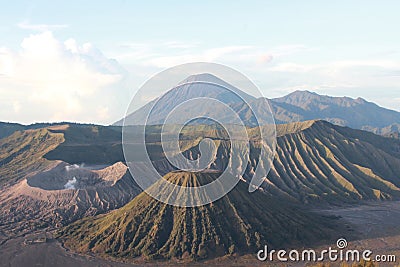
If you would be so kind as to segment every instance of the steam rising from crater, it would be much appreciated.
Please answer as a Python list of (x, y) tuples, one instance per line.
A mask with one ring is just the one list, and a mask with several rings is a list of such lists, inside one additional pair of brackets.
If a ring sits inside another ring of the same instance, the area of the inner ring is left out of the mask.
[(66, 171), (69, 172), (71, 170), (78, 169), (82, 166), (80, 166), (76, 164), (72, 164), (74, 165), (69, 165), (65, 166)]
[(73, 179), (69, 180), (68, 181), (64, 186), (65, 189), (75, 189), (75, 185), (77, 181), (76, 177), (73, 177)]

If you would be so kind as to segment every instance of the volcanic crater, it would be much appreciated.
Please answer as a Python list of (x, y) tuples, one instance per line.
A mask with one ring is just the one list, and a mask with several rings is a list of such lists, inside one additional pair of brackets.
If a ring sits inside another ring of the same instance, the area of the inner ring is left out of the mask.
[(89, 166), (70, 165), (63, 162), (55, 167), (47, 171), (39, 173), (28, 178), (27, 179), (27, 184), (31, 187), (39, 188), (45, 190), (83, 189), (101, 187), (108, 187), (112, 186), (126, 174), (126, 168), (122, 163), (118, 163), (99, 170), (94, 170)]

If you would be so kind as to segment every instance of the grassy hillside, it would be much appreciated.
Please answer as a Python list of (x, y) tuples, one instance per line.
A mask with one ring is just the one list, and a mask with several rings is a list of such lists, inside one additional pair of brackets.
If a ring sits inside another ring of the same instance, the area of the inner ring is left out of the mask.
[(310, 121), (312, 122), (297, 123), (279, 126), (278, 131), (279, 135), (278, 140), (277, 152), (272, 170), (268, 176), (266, 187), (268, 191), (281, 193), (291, 196), (304, 202), (325, 200), (330, 201), (347, 201), (365, 199), (400, 199), (400, 142), (394, 139), (381, 137), (368, 132), (341, 127), (322, 121)]
[(49, 129), (40, 129), (34, 130), (18, 131), (7, 137), (0, 140), (0, 185), (4, 185), (6, 183), (12, 183), (30, 173), (42, 171), (46, 169), (51, 163), (47, 160), (43, 158), (44, 155), (58, 146), (65, 140), (63, 134), (51, 132)]

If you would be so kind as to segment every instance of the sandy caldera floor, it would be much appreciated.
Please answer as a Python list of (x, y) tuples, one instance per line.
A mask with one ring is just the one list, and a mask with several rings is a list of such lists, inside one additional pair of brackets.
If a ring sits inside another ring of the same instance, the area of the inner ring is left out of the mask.
[[(18, 267), (31, 266), (52, 266), (67, 267), (71, 266), (75, 267), (84, 266), (92, 267), (97, 266), (114, 266), (118, 267), (133, 266), (133, 265), (109, 261), (93, 257), (89, 255), (85, 256), (79, 255), (64, 249), (59, 242), (52, 238), (50, 233), (39, 233), (35, 234), (31, 234), (26, 236), (8, 240), (7, 242), (0, 246), (0, 266), (14, 266)], [(34, 240), (39, 237), (43, 237), (44, 234), (48, 237), (47, 242), (43, 243), (29, 244), (25, 244), (25, 240), (30, 239)]]
[[(356, 248), (362, 250), (368, 249), (373, 251), (374, 255), (378, 254), (385, 255), (397, 255), (397, 262), (393, 263), (381, 263), (377, 266), (400, 266), (400, 201), (394, 201), (392, 202), (367, 203), (363, 205), (344, 207), (334, 207), (327, 209), (319, 209), (317, 212), (339, 216), (341, 216), (343, 221), (352, 225), (359, 238), (354, 240), (349, 239), (349, 248)], [(20, 267), (29, 266), (86, 266), (115, 266), (119, 267), (132, 266), (141, 266), (143, 263), (139, 265), (110, 261), (89, 255), (80, 255), (64, 249), (59, 242), (51, 238), (51, 234), (47, 233), (48, 240), (46, 243), (42, 243), (27, 245), (23, 243), (27, 239), (34, 239), (39, 236), (44, 236), (40, 233), (9, 240), (0, 246), (0, 266), (16, 266)], [(302, 262), (286, 264), (275, 262), (271, 264), (267, 262), (259, 262), (254, 255), (248, 255), (237, 258), (230, 257), (192, 264), (198, 266), (291, 266), (305, 266), (310, 264)], [(166, 262), (154, 262), (147, 265), (176, 265), (178, 263), (169, 264)], [(330, 266), (340, 266), (340, 263), (330, 263)], [(321, 250), (328, 246), (321, 246)]]

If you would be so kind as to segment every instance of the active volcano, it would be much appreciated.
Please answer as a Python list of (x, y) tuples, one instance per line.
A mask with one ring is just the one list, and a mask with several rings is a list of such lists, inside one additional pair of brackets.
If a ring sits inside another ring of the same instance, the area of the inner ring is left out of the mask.
[[(276, 248), (291, 245), (303, 245), (333, 238), (336, 223), (329, 218), (301, 211), (294, 206), (276, 198), (272, 198), (259, 191), (252, 194), (248, 193), (247, 186), (244, 182), (240, 182), (232, 191), (222, 198), (208, 205), (192, 208), (176, 207), (159, 202), (143, 192), (125, 206), (108, 214), (82, 219), (60, 230), (58, 234), (68, 248), (81, 252), (94, 252), (103, 256), (134, 258), (141, 256), (151, 259), (194, 259), (213, 258), (230, 254), (241, 253), (253, 253), (266, 244)], [(204, 172), (192, 173), (180, 171), (175, 171), (164, 176), (169, 182), (187, 187), (203, 185), (214, 181), (220, 174), (216, 172)]]

